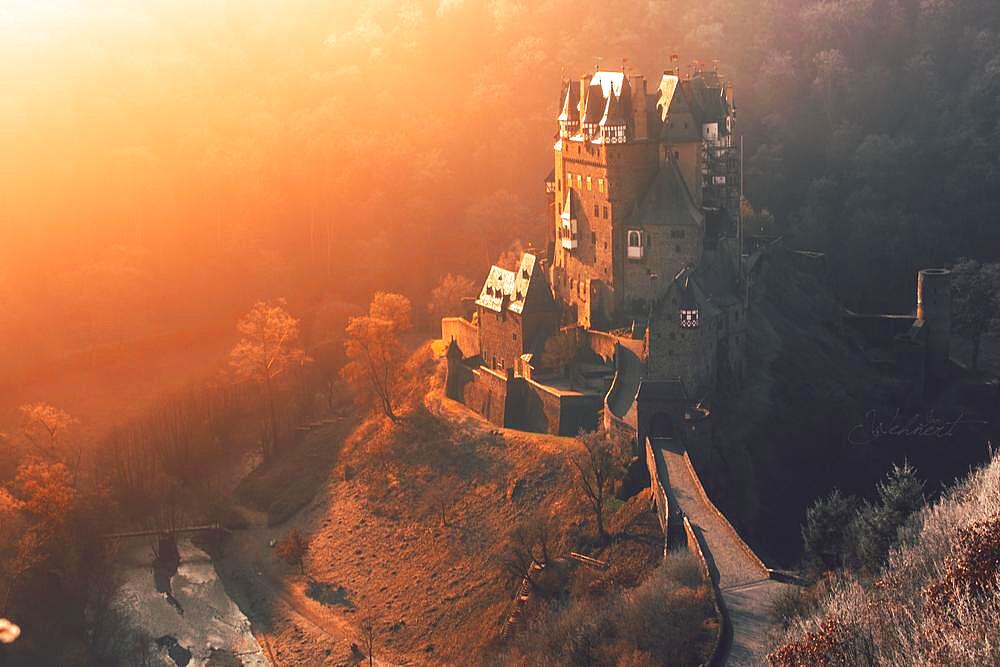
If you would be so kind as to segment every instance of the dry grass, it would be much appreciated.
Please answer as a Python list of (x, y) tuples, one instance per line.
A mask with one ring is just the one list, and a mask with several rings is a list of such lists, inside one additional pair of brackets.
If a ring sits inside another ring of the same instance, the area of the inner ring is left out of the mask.
[(539, 613), (530, 627), (520, 635), (512, 645), (492, 657), (492, 665), (586, 666), (591, 667), (693, 665), (704, 663), (718, 628), (714, 615), (711, 590), (703, 583), (696, 561), (686, 552), (677, 552), (661, 567), (656, 569), (637, 587), (600, 596), (571, 599), (568, 604), (553, 602)]
[(921, 511), (919, 524), (902, 535), (901, 544), (892, 552), (881, 577), (868, 586), (846, 576), (830, 582), (827, 597), (811, 615), (793, 621), (778, 642), (779, 649), (770, 657), (775, 665), (975, 665), (1000, 664), (1000, 644), (995, 639), (1000, 628), (1000, 556), (1000, 523), (1000, 457), (994, 457), (993, 461), (958, 484), (937, 503)]
[(341, 587), (358, 612), (345, 608), (333, 610), (352, 622), (371, 612), (377, 620), (380, 650), (385, 659), (412, 664), (467, 664), (468, 656), (497, 638), (512, 592), (499, 564), (510, 529), (542, 509), (553, 521), (558, 548), (573, 543), (585, 521), (568, 458), (582, 449), (574, 439), (501, 430), (441, 396), (441, 365), (428, 345), (413, 357), (407, 376), (415, 378), (397, 425), (374, 416), (359, 426), (343, 443), (338, 463), (326, 488), (295, 521), (312, 539), (305, 571), (318, 583)]

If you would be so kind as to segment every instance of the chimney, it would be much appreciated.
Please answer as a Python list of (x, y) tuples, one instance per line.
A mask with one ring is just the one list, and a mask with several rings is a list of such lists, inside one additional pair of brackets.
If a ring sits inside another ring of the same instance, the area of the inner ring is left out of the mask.
[(585, 117), (586, 103), (589, 89), (590, 81), (593, 77), (585, 75), (580, 78), (580, 94), (579, 109), (581, 122), (581, 126)]
[(633, 134), (634, 139), (640, 141), (648, 140), (647, 102), (647, 86), (645, 78), (641, 75), (631, 76), (629, 81), (632, 99), (631, 101)]

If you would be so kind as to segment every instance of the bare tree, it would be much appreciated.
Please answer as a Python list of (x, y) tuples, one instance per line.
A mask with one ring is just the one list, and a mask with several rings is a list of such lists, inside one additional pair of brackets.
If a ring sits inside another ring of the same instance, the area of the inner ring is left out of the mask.
[(605, 542), (608, 538), (605, 523), (605, 512), (607, 503), (611, 495), (615, 474), (619, 468), (618, 453), (615, 440), (618, 436), (600, 427), (597, 431), (583, 433), (578, 437), (585, 449), (585, 454), (571, 461), (578, 473), (580, 488), (587, 503), (593, 511), (599, 536)]
[(306, 364), (309, 360), (299, 342), (299, 321), (286, 312), (284, 299), (273, 303), (257, 302), (239, 322), (237, 328), (243, 337), (230, 353), (230, 363), (239, 378), (259, 383), (264, 387), (268, 411), (268, 435), (263, 450), (266, 458), (272, 455), (277, 445), (278, 433), (274, 384), (291, 366)]
[(394, 421), (399, 421), (394, 409), (398, 378), (404, 359), (404, 349), (399, 336), (412, 328), (410, 316), (411, 306), (409, 300), (398, 294), (377, 292), (369, 308), (369, 315), (350, 318), (346, 330), (345, 352), (349, 361), (341, 371), (341, 376), (352, 385), (359, 402), (366, 403), (371, 398), (377, 401), (386, 417)]
[(476, 291), (476, 286), (472, 281), (464, 276), (448, 273), (442, 277), (438, 284), (433, 288), (427, 309), (431, 316), (437, 319), (450, 316), (462, 315), (464, 311), (463, 298), (473, 296)]
[(512, 585), (527, 577), (530, 586), (536, 588), (536, 581), (532, 575), (531, 565), (535, 563), (546, 564), (550, 559), (554, 538), (554, 532), (551, 520), (539, 512), (528, 517), (516, 525), (507, 536), (506, 543), (498, 558), (500, 567)]
[[(59, 458), (59, 449), (62, 437), (77, 420), (63, 410), (48, 403), (39, 402), (22, 404), (19, 409), (22, 415), (22, 432), (25, 438), (37, 449), (44, 449), (44, 453), (53, 458)], [(77, 457), (79, 462), (80, 452)]]
[(368, 659), (369, 667), (374, 666), (374, 649), (377, 633), (377, 620), (373, 613), (369, 610), (363, 618), (360, 627), (362, 634), (362, 639)]

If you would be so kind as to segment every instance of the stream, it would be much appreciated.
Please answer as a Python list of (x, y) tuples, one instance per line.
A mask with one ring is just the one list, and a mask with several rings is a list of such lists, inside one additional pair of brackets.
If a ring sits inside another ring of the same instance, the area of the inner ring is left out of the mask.
[(249, 620), (226, 594), (209, 555), (186, 538), (178, 538), (176, 546), (160, 544), (155, 566), (150, 542), (146, 540), (132, 540), (124, 544), (120, 555), (124, 572), (123, 581), (118, 592), (118, 600), (131, 610), (131, 618), (136, 627), (149, 635), (154, 643), (150, 650), (155, 664), (171, 667), (199, 667), (207, 664), (210, 659), (216, 664), (241, 664), (247, 667), (266, 667), (269, 663), (264, 652), (251, 632)]

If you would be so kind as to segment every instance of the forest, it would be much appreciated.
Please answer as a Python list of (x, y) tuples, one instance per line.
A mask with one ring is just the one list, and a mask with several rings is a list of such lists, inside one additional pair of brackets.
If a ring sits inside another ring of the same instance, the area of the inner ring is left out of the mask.
[(19, 2), (4, 10), (4, 63), (0, 70), (0, 200), (3, 236), (0, 254), (0, 366), (8, 376), (78, 351), (176, 331), (211, 332), (229, 323), (257, 299), (283, 296), (302, 306), (325, 298), (364, 304), (375, 289), (396, 290), (420, 305), (444, 273), (462, 274), (473, 280), (509, 245), (545, 242), (543, 177), (548, 172), (560, 77), (574, 77), (596, 65), (656, 75), (676, 54), (682, 67), (716, 67), (737, 86), (738, 130), (745, 140), (745, 192), (754, 209), (771, 211), (792, 246), (825, 251), (842, 300), (858, 311), (911, 307), (914, 269), (971, 256), (988, 261), (1000, 251), (997, 227), (1000, 81), (1000, 8), (987, 0), (774, 0), (739, 2), (673, 0), (640, 3), (473, 1), (326, 3), (253, 0), (236, 9), (227, 3), (104, 3), (94, 12), (86, 2), (65, 2), (62, 11), (44, 11)]
[[(9, 454), (0, 467), (0, 556), (22, 579), (0, 587), (0, 602), (20, 612), (21, 623), (51, 623), (64, 665), (115, 652), (128, 628), (112, 607), (114, 552), (103, 537), (122, 516), (136, 525), (231, 521), (215, 469), (259, 445), (261, 459), (281, 459), (279, 443), (301, 438), (296, 425), (349, 410), (338, 382), (367, 383), (373, 353), (399, 367), (416, 341), (433, 337), (437, 319), (513, 249), (544, 246), (549, 234), (543, 180), (551, 166), (560, 81), (600, 67), (657, 76), (664, 67), (715, 68), (735, 84), (738, 132), (744, 140), (746, 205), (772, 216), (788, 247), (822, 252), (838, 301), (858, 312), (910, 312), (918, 267), (997, 262), (1000, 243), (1000, 6), (992, 0), (648, 0), (643, 2), (543, 0), (214, 1), (63, 0), (44, 5), (16, 0), (0, 9), (0, 444)], [(205, 388), (174, 387), (128, 415), (99, 439), (57, 395), (24, 396), (75, 368), (93, 369), (129, 350), (138, 366), (169, 349), (192, 376), (212, 374), (204, 341), (232, 355), (226, 371)], [(264, 321), (292, 343), (277, 375), (251, 342)], [(313, 498), (286, 483), (291, 497), (256, 509), (284, 520)], [(395, 424), (394, 394), (377, 385), (364, 398)], [(803, 478), (798, 489), (774, 486), (789, 515), (800, 511), (787, 497), (817, 493), (815, 480)], [(277, 463), (244, 483), (243, 494), (288, 478)], [(388, 299), (407, 315), (388, 337), (378, 304)], [(20, 643), (26, 653), (47, 649), (37, 637)], [(796, 396), (788, 404), (806, 414), (809, 401)], [(309, 494), (327, 480), (311, 470)], [(54, 599), (62, 599), (62, 614), (49, 614)]]

